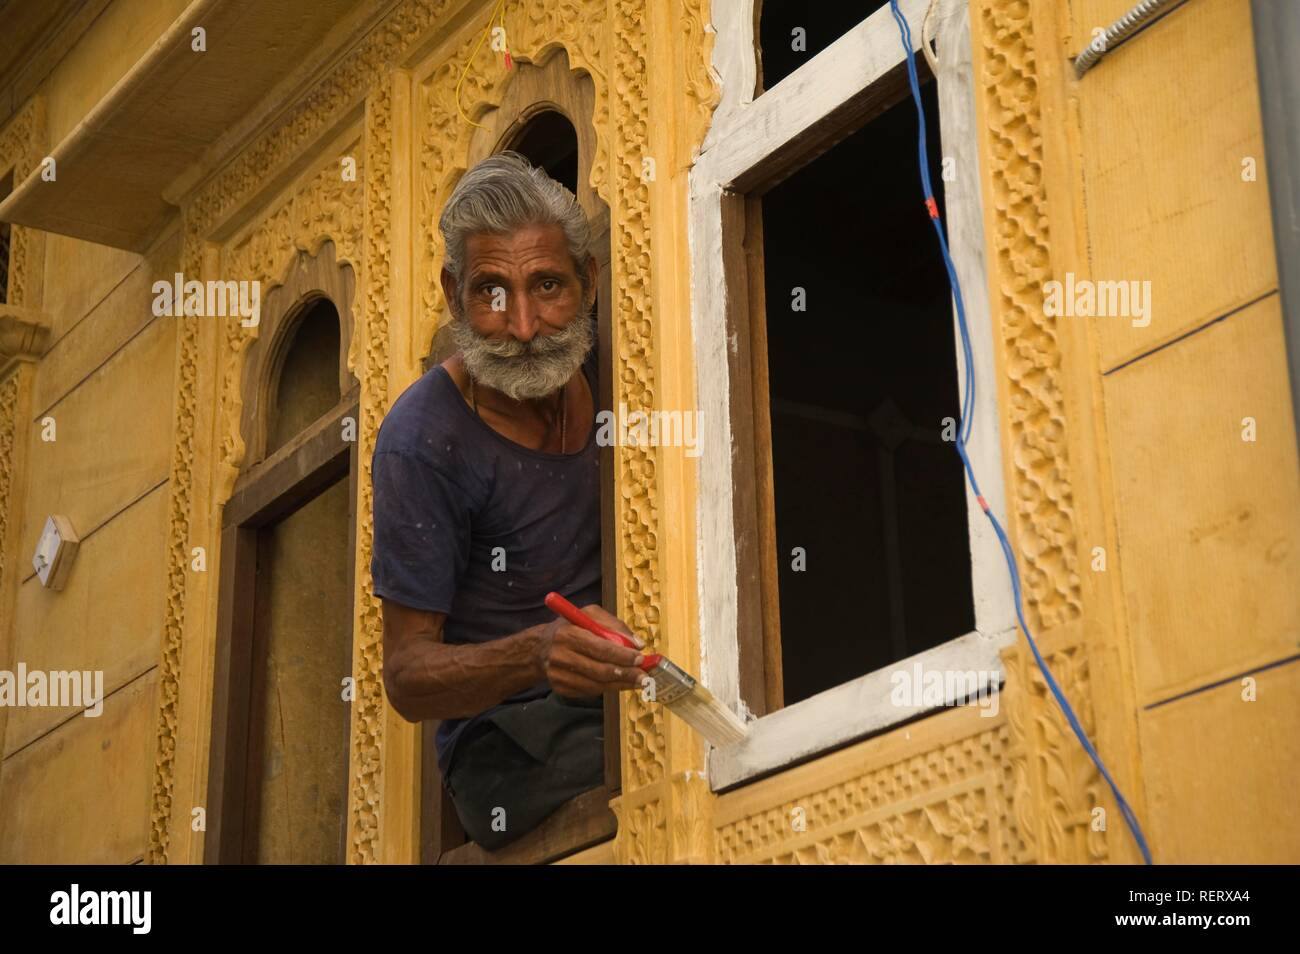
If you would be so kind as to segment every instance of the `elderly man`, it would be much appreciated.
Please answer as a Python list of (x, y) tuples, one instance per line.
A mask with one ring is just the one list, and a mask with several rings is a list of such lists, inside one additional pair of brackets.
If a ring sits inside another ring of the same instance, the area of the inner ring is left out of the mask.
[(436, 738), (440, 773), (467, 834), (489, 851), (527, 832), (566, 800), (602, 782), (602, 694), (640, 686), (639, 655), (558, 619), (544, 605), (545, 594), (555, 589), (605, 625), (631, 635), (625, 624), (601, 608), (599, 464), (595, 433), (594, 301), (598, 266), (588, 251), (589, 225), (573, 194), (517, 153), (501, 153), (479, 163), (460, 180), (439, 222), (446, 249), (441, 283), (452, 313), (456, 354), (427, 372), (398, 398), (381, 426), (373, 459), (374, 513), (373, 580), (384, 607), (384, 684), (391, 704), (407, 720), (441, 719)]

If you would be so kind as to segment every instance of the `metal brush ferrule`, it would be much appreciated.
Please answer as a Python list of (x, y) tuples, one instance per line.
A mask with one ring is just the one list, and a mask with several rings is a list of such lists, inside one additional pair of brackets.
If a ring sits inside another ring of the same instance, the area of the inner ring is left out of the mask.
[(654, 682), (654, 701), (667, 705), (679, 699), (694, 690), (696, 683), (695, 679), (666, 658), (661, 658), (660, 662), (647, 673)]

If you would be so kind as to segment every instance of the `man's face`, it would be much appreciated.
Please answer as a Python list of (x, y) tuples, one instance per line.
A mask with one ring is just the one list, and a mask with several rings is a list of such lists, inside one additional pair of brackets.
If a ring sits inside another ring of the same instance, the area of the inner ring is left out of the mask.
[[(473, 378), (518, 400), (543, 397), (558, 390), (574, 375), (594, 340), (594, 326), (588, 314), (591, 302), (583, 300), (583, 291), (561, 226), (550, 224), (524, 226), (507, 235), (479, 234), (470, 236), (466, 243), (465, 283), (463, 289), (445, 272), (443, 278), (444, 291), (454, 306), (453, 337)], [(590, 288), (594, 288), (595, 266), (592, 262), (589, 273)]]

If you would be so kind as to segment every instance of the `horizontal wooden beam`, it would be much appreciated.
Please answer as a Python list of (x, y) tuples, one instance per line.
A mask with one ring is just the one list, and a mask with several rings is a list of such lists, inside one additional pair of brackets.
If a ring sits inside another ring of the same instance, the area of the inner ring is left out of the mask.
[(608, 805), (611, 793), (603, 786), (576, 796), (558, 809), (535, 829), (511, 844), (495, 852), (489, 852), (472, 842), (442, 854), (438, 864), (517, 864), (524, 865), (548, 863), (611, 838), (615, 835), (617, 826), (616, 817)]
[(236, 483), (234, 491), (223, 512), (223, 527), (236, 526), (258, 527), (274, 523), (348, 473), (348, 459), (352, 443), (343, 439), (344, 418), (351, 416), (356, 421), (359, 410), (354, 389), (331, 410), (269, 457), (248, 470)]

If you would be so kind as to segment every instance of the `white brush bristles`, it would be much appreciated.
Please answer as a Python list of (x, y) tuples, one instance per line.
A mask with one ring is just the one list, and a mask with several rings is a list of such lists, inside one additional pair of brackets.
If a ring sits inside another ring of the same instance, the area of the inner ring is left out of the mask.
[(678, 716), (715, 746), (722, 747), (738, 743), (746, 739), (747, 729), (744, 723), (728, 708), (716, 699), (706, 688), (697, 684), (693, 690), (668, 705), (669, 710)]

